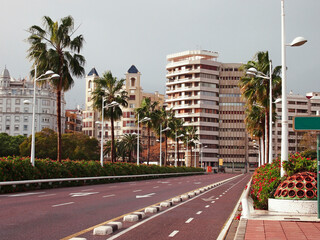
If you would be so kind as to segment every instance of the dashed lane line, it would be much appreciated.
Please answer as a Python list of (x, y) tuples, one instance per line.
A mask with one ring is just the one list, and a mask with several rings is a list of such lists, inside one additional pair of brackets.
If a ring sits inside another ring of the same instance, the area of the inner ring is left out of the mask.
[(210, 206), (211, 205), (206, 205), (205, 208), (209, 208)]
[(54, 205), (52, 205), (52, 207), (56, 207), (68, 205), (75, 203), (73, 202), (67, 202), (69, 203), (65, 203)]
[(37, 197), (44, 197), (53, 196), (57, 194), (47, 194), (45, 195), (41, 195)]
[(212, 204), (216, 202), (214, 201), (211, 202)]
[(203, 212), (201, 211), (199, 211), (195, 214), (199, 215)]
[(180, 232), (178, 230), (174, 230), (169, 236), (169, 237), (173, 237), (178, 233)]
[(189, 223), (195, 218), (190, 218), (184, 223)]
[(154, 186), (156, 187), (152, 187), (155, 188), (159, 188), (159, 186)]
[(107, 195), (103, 196), (103, 198), (112, 197), (116, 195), (114, 194), (109, 194), (111, 195)]
[(7, 197), (18, 197), (27, 196), (40, 194), (44, 194), (46, 192), (36, 192), (32, 193), (23, 193), (17, 194), (7, 195)]
[(139, 192), (143, 190), (141, 190), (135, 190), (132, 192)]

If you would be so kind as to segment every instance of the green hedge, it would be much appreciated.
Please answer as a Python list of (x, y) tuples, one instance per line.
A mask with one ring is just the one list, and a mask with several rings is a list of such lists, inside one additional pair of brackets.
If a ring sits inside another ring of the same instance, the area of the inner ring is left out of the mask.
[[(37, 159), (35, 162), (35, 167), (31, 167), (30, 158), (16, 157), (8, 157), (6, 158), (0, 158), (0, 182), (5, 181), (33, 180), (40, 179), (66, 178), (87, 177), (110, 176), (132, 175), (153, 174), (172, 173), (195, 172), (203, 172), (202, 168), (184, 167), (162, 167), (155, 165), (146, 165), (142, 164), (138, 166), (136, 164), (126, 163), (106, 163), (102, 168), (99, 161), (76, 161), (66, 160), (59, 162), (48, 159)], [(47, 183), (38, 184), (11, 186), (1, 186), (0, 193), (8, 192), (13, 192), (41, 188), (49, 188), (61, 186), (72, 186), (90, 184), (105, 183), (119, 181), (127, 181), (131, 179), (120, 179), (116, 180), (104, 179), (102, 180), (82, 181), (64, 182), (60, 183), (56, 182), (51, 184)]]

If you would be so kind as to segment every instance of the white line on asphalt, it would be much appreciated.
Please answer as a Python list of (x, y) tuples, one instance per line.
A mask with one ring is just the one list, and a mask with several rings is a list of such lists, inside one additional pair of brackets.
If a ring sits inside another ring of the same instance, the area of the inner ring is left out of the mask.
[(215, 201), (210, 202), (213, 203), (215, 203)]
[(169, 236), (169, 237), (173, 237), (180, 231), (176, 230), (172, 232)]
[(58, 204), (56, 205), (52, 205), (52, 207), (57, 207), (67, 205), (73, 204), (75, 202), (69, 202), (67, 203)]
[(109, 195), (103, 196), (103, 198), (112, 197), (116, 195), (114, 194)]
[(217, 201), (219, 198), (216, 198)]
[(199, 211), (195, 214), (199, 215), (203, 212), (201, 211)]
[(141, 190), (135, 190), (132, 192), (139, 192), (143, 190)]
[(37, 192), (35, 193), (24, 193), (18, 194), (8, 195), (8, 197), (15, 197), (26, 196), (33, 195), (42, 194), (46, 192)]
[(189, 223), (195, 218), (190, 218), (184, 223)]
[(222, 197), (222, 195), (218, 196), (221, 197)]
[(159, 188), (159, 186), (154, 186), (156, 187), (152, 187), (155, 188)]
[(206, 205), (205, 208), (209, 208), (210, 206), (211, 205)]
[(41, 195), (37, 197), (44, 197), (56, 195), (57, 194), (48, 194), (46, 195)]
[(86, 189), (84, 190), (80, 190), (83, 191), (90, 191), (95, 189)]

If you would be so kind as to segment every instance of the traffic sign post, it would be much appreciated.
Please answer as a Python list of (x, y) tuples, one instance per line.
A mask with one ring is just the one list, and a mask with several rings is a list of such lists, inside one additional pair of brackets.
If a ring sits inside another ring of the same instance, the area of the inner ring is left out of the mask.
[[(316, 116), (295, 116), (293, 119), (293, 127), (294, 131), (316, 131), (318, 132), (317, 137), (317, 189), (319, 189), (320, 185), (320, 120), (319, 111), (318, 111)], [(320, 200), (318, 192), (317, 193), (317, 198), (318, 214), (318, 218), (320, 218)]]

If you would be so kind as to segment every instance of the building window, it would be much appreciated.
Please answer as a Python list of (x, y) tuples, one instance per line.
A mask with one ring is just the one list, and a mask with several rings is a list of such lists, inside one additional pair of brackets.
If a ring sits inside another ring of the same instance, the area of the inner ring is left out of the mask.
[(6, 103), (7, 105), (11, 105), (11, 99), (7, 99)]
[(129, 101), (130, 100), (135, 100), (135, 95), (130, 95)]
[(6, 116), (6, 121), (9, 121), (10, 123), (11, 119), (10, 116)]
[(20, 121), (20, 117), (19, 116), (15, 116), (15, 122), (19, 122)]
[(20, 103), (20, 99), (16, 99), (15, 102), (16, 105), (19, 105)]
[(28, 116), (24, 116), (24, 122), (28, 122)]
[(6, 125), (6, 130), (10, 130), (10, 125)]
[(28, 129), (28, 125), (24, 125), (23, 128), (24, 131), (27, 131)]
[(48, 100), (42, 100), (42, 105), (45, 106), (50, 106), (50, 101)]
[(15, 131), (19, 131), (19, 125), (15, 125), (14, 128)]
[(129, 108), (135, 108), (135, 104), (131, 104), (130, 103)]
[(2, 106), (3, 102), (3, 99), (0, 99), (0, 103)]
[(130, 83), (131, 83), (131, 87), (134, 87), (135, 85), (135, 80), (137, 79), (134, 78), (129, 79), (131, 80)]
[(24, 108), (24, 113), (28, 113), (28, 108)]
[(16, 113), (19, 113), (20, 112), (20, 108), (18, 107), (16, 107), (15, 110)]

